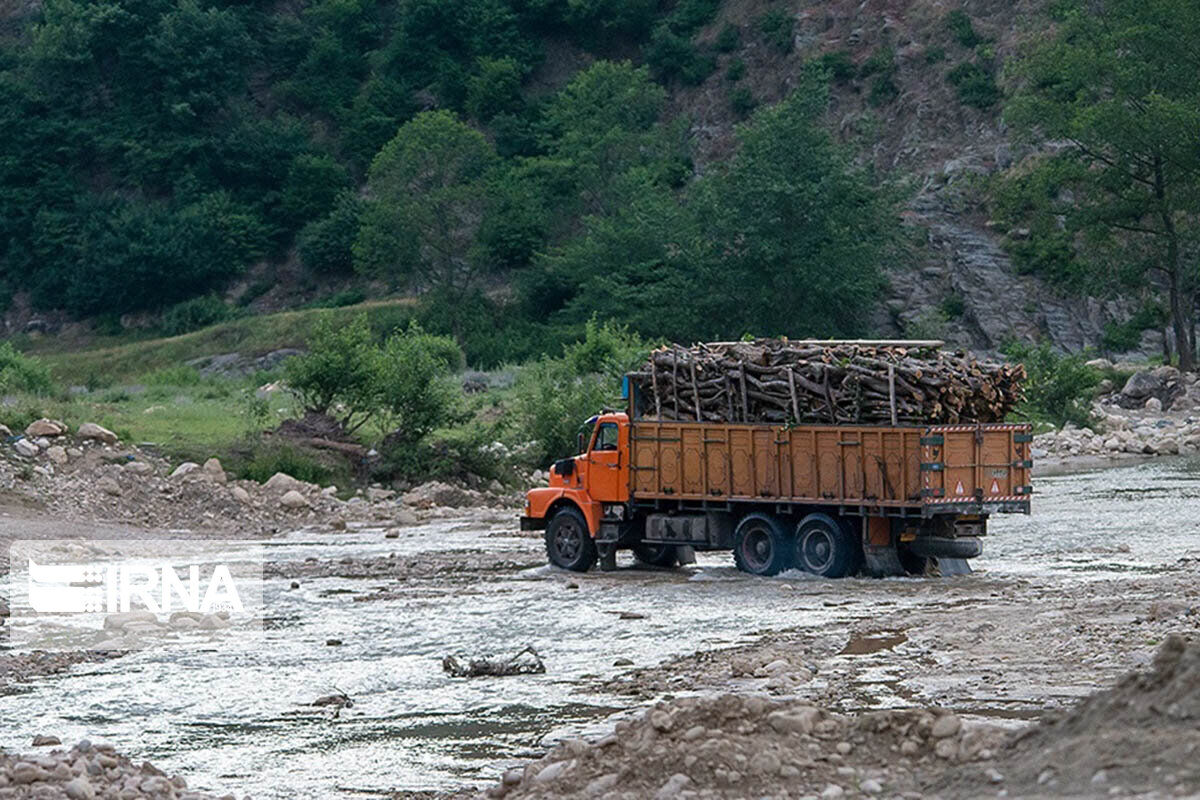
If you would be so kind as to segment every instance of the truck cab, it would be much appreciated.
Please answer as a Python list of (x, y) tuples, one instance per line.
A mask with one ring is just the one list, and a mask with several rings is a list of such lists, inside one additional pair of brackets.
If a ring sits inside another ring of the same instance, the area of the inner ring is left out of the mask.
[(606, 511), (612, 515), (629, 501), (629, 460), (631, 427), (628, 415), (622, 412), (606, 412), (588, 419), (580, 429), (577, 455), (555, 461), (549, 471), (549, 486), (532, 489), (527, 493), (525, 511), (521, 519), (521, 530), (547, 530), (556, 519), (547, 539), (553, 561), (556, 551), (562, 561), (559, 565), (574, 569), (592, 565), (596, 559), (594, 541)]

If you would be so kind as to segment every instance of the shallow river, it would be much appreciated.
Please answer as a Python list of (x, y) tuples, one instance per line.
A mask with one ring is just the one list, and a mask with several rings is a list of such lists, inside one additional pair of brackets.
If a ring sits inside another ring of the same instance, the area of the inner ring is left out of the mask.
[[(733, 570), (729, 554), (710, 554), (694, 568), (576, 576), (541, 568), (487, 576), (469, 589), (415, 580), (393, 601), (353, 602), (352, 595), (389, 580), (302, 579), (302, 589), (290, 591), (288, 579), (272, 579), (266, 587), (272, 624), (265, 638), (221, 636), (219, 648), (151, 649), (34, 682), (27, 692), (0, 698), (0, 747), (26, 749), (33, 733), (53, 733), (69, 743), (85, 736), (189, 777), (189, 787), (263, 798), (366, 796), (404, 789), (446, 789), (494, 778), (503, 764), (534, 752), (547, 737), (596, 725), (622, 705), (617, 698), (580, 693), (581, 677), (618, 675), (617, 658), (649, 666), (672, 656), (749, 641), (770, 628), (840, 626), (875, 614), (872, 604), (855, 600), (864, 580), (820, 581), (793, 574), (774, 579), (752, 579)], [(984, 556), (975, 562), (977, 573), (954, 581), (1057, 576), (1065, 583), (1157, 571), (1185, 556), (1200, 554), (1200, 536), (1186, 514), (1200, 497), (1200, 463), (1173, 461), (1037, 480), (1034, 516), (994, 518)], [(300, 532), (266, 542), (268, 560), (281, 561), (483, 547), (510, 548), (528, 540), (498, 534), (497, 527), (443, 521), (407, 530), (404, 538), (385, 541), (378, 530), (315, 534)], [(448, 653), (513, 653), (528, 645), (536, 647), (547, 663), (546, 675), (454, 681), (443, 674), (439, 660)], [(938, 603), (939, 580), (895, 579), (896, 605)], [(336, 719), (329, 710), (301, 705), (338, 689), (355, 699)], [(804, 592), (779, 591), (788, 582), (804, 581)], [(619, 611), (643, 613), (645, 619), (619, 620)], [(342, 639), (341, 647), (325, 646), (328, 638)]]

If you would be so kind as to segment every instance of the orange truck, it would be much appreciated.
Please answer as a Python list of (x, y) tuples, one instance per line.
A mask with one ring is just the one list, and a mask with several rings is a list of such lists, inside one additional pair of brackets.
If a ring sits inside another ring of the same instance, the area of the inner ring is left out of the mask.
[(615, 568), (617, 550), (628, 549), (643, 563), (665, 567), (693, 561), (695, 551), (732, 550), (737, 568), (756, 575), (771, 575), (794, 568), (831, 578), (854, 575), (955, 574), (971, 571), (966, 560), (981, 554), (989, 514), (1030, 512), (1032, 431), (1027, 424), (970, 424), (911, 427), (682, 422), (639, 419), (632, 381), (624, 380), (628, 412), (607, 411), (589, 420), (579, 439), (579, 454), (553, 463), (548, 486), (528, 491), (521, 529), (543, 531), (550, 563), (582, 573), (600, 562), (602, 570)]

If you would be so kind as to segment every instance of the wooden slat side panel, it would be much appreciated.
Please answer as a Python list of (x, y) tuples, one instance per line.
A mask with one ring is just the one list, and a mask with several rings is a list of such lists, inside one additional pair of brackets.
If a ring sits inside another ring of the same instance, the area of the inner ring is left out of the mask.
[(864, 432), (860, 430), (848, 430), (843, 433), (839, 446), (841, 453), (842, 472), (844, 477), (841, 496), (844, 501), (859, 501), (864, 497), (865, 489), (865, 481), (863, 457)]
[(657, 461), (658, 463), (660, 444), (652, 439), (658, 439), (658, 425), (641, 423), (633, 426), (631, 432), (631, 463), (634, 467), (631, 471), (631, 482), (633, 495), (655, 495), (659, 494)]
[(841, 493), (842, 478), (841, 471), (841, 461), (838, 442), (841, 434), (835, 430), (824, 429), (817, 432), (815, 436), (816, 454), (818, 469), (818, 498), (833, 500), (840, 498)]
[(1012, 463), (1016, 460), (1013, 450), (1013, 439), (1011, 431), (985, 431), (981, 448), (981, 467), (982, 477), (981, 486), (984, 498), (1016, 495)]
[(862, 465), (864, 476), (864, 497), (868, 499), (887, 499), (884, 478), (886, 467), (883, 455), (887, 434), (881, 431), (863, 432), (862, 439)]
[(772, 428), (754, 428), (752, 435), (753, 442), (755, 473), (755, 497), (776, 497), (780, 496), (777, 446), (775, 442), (776, 433)]
[(690, 427), (681, 430), (682, 448), (682, 457), (681, 494), (691, 496), (697, 496), (705, 494), (703, 454), (702, 429)]
[(944, 433), (943, 455), (945, 496), (947, 499), (958, 498), (969, 500), (974, 498), (976, 485), (976, 451), (975, 432), (968, 430)]
[(792, 485), (790, 494), (793, 499), (811, 499), (817, 496), (815, 468), (816, 453), (814, 445), (814, 434), (809, 429), (793, 429), (790, 433), (790, 456)]
[(677, 425), (661, 425), (659, 431), (659, 485), (660, 493), (670, 496), (676, 496), (680, 494), (682, 486), (682, 463), (681, 428)]
[(729, 431), (726, 427), (714, 427), (702, 431), (705, 459), (707, 494), (713, 497), (724, 498), (731, 494), (729, 446)]
[(730, 429), (729, 434), (730, 438), (731, 484), (731, 496), (746, 498), (755, 497), (754, 482), (754, 474), (753, 445), (750, 429), (742, 427)]

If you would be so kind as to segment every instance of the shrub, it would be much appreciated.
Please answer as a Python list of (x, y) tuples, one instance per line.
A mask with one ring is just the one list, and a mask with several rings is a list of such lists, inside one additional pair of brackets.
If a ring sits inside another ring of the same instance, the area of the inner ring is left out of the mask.
[(655, 30), (648, 45), (644, 48), (644, 55), (647, 63), (652, 67), (659, 78), (666, 80), (676, 79), (687, 85), (696, 85), (704, 81), (716, 68), (715, 59), (693, 43), (688, 37), (675, 33), (663, 24)]
[(338, 326), (330, 316), (320, 319), (308, 343), (309, 351), (285, 362), (285, 380), (308, 412), (333, 415), (351, 433), (373, 419), (398, 429), (393, 436), (408, 444), (416, 444), (429, 433), (452, 418), (454, 395), (445, 373), (462, 363), (462, 353), (451, 339), (426, 333), (413, 321), (406, 331), (391, 334), (383, 346), (376, 345), (364, 314), (347, 324)]
[(287, 444), (271, 444), (255, 447), (246, 459), (234, 458), (231, 465), (232, 470), (239, 478), (252, 480), (263, 483), (280, 471), (298, 480), (321, 485), (329, 484), (334, 471), (308, 452)]
[(1143, 332), (1148, 329), (1156, 328), (1164, 324), (1167, 316), (1162, 308), (1151, 304), (1146, 304), (1135, 312), (1129, 319), (1122, 323), (1110, 322), (1105, 325), (1102, 344), (1105, 350), (1112, 352), (1128, 352), (1134, 350), (1140, 345)]
[(380, 354), (381, 362), (377, 379), (377, 389), (382, 415), (393, 432), (388, 436), (393, 440), (415, 446), (434, 430), (450, 422), (454, 416), (456, 396), (455, 386), (447, 379), (448, 360), (452, 359), (459, 365), (462, 361), (461, 351), (451, 339), (426, 333), (414, 321), (407, 330), (389, 337)]
[(958, 319), (964, 315), (966, 308), (965, 300), (962, 295), (955, 293), (947, 296), (940, 302), (939, 307), (943, 314), (949, 319)]
[(935, 46), (927, 49), (925, 55), (925, 60), (927, 64), (932, 65), (942, 62), (946, 59), (946, 52), (944, 48), (939, 46)]
[(868, 98), (869, 104), (875, 107), (883, 106), (894, 101), (900, 94), (899, 88), (889, 75), (879, 75), (872, 80)]
[(955, 9), (946, 15), (946, 25), (951, 34), (963, 47), (973, 48), (986, 40), (976, 32), (969, 16), (962, 9)]
[(587, 326), (584, 340), (566, 347), (560, 358), (546, 357), (523, 368), (516, 378), (509, 422), (513, 436), (535, 464), (542, 465), (575, 452), (576, 434), (585, 420), (618, 400), (620, 376), (643, 360), (649, 348), (648, 344), (622, 326), (598, 323), (593, 319)]
[(896, 71), (895, 61), (895, 50), (890, 47), (880, 47), (859, 67), (858, 74), (861, 79), (874, 75), (892, 76)]
[(756, 107), (757, 103), (751, 91), (745, 87), (737, 87), (730, 92), (730, 106), (735, 115), (741, 118), (747, 117), (753, 110)]
[(730, 61), (725, 74), (727, 80), (734, 82), (741, 80), (745, 76), (746, 66), (743, 60), (739, 59), (734, 59)]
[(1002, 95), (991, 73), (979, 65), (971, 62), (965, 62), (950, 70), (946, 77), (948, 82), (955, 86), (961, 103), (983, 110), (990, 108), (998, 102)]
[(48, 368), (35, 358), (17, 352), (10, 342), (0, 342), (0, 393), (7, 394), (20, 392), (41, 395), (52, 393), (53, 384)]
[(757, 23), (759, 29), (765, 36), (768, 42), (773, 45), (782, 53), (789, 53), (793, 46), (793, 32), (794, 20), (792, 16), (780, 9), (773, 9), (760, 16)]
[(358, 304), (364, 302), (368, 296), (366, 290), (360, 287), (351, 287), (312, 302), (306, 307), (313, 308), (339, 308)]
[(360, 315), (346, 324), (338, 324), (332, 316), (325, 315), (317, 323), (307, 343), (308, 353), (287, 360), (284, 365), (285, 381), (298, 398), (306, 411), (327, 414), (337, 405), (342, 408), (339, 421), (349, 429), (356, 429), (378, 411), (379, 352), (373, 341), (365, 315)]
[(740, 30), (735, 26), (727, 24), (722, 29), (714, 41), (714, 47), (718, 52), (725, 53), (732, 52), (738, 47), (740, 40)]
[(163, 315), (160, 327), (165, 336), (176, 336), (229, 320), (234, 315), (232, 310), (224, 301), (213, 295), (208, 295), (181, 302), (171, 307)]
[(1090, 404), (1093, 392), (1101, 377), (1098, 371), (1086, 365), (1084, 355), (1058, 355), (1048, 343), (1044, 342), (1036, 346), (1012, 343), (1003, 349), (1010, 359), (1023, 363), (1026, 369), (1025, 398), (1017, 412), (1026, 419), (1049, 422), (1060, 426), (1069, 422), (1081, 427), (1090, 424)]
[(835, 81), (848, 81), (856, 75), (857, 68), (847, 50), (839, 50), (823, 54), (817, 60), (817, 67), (829, 73), (831, 79)]

